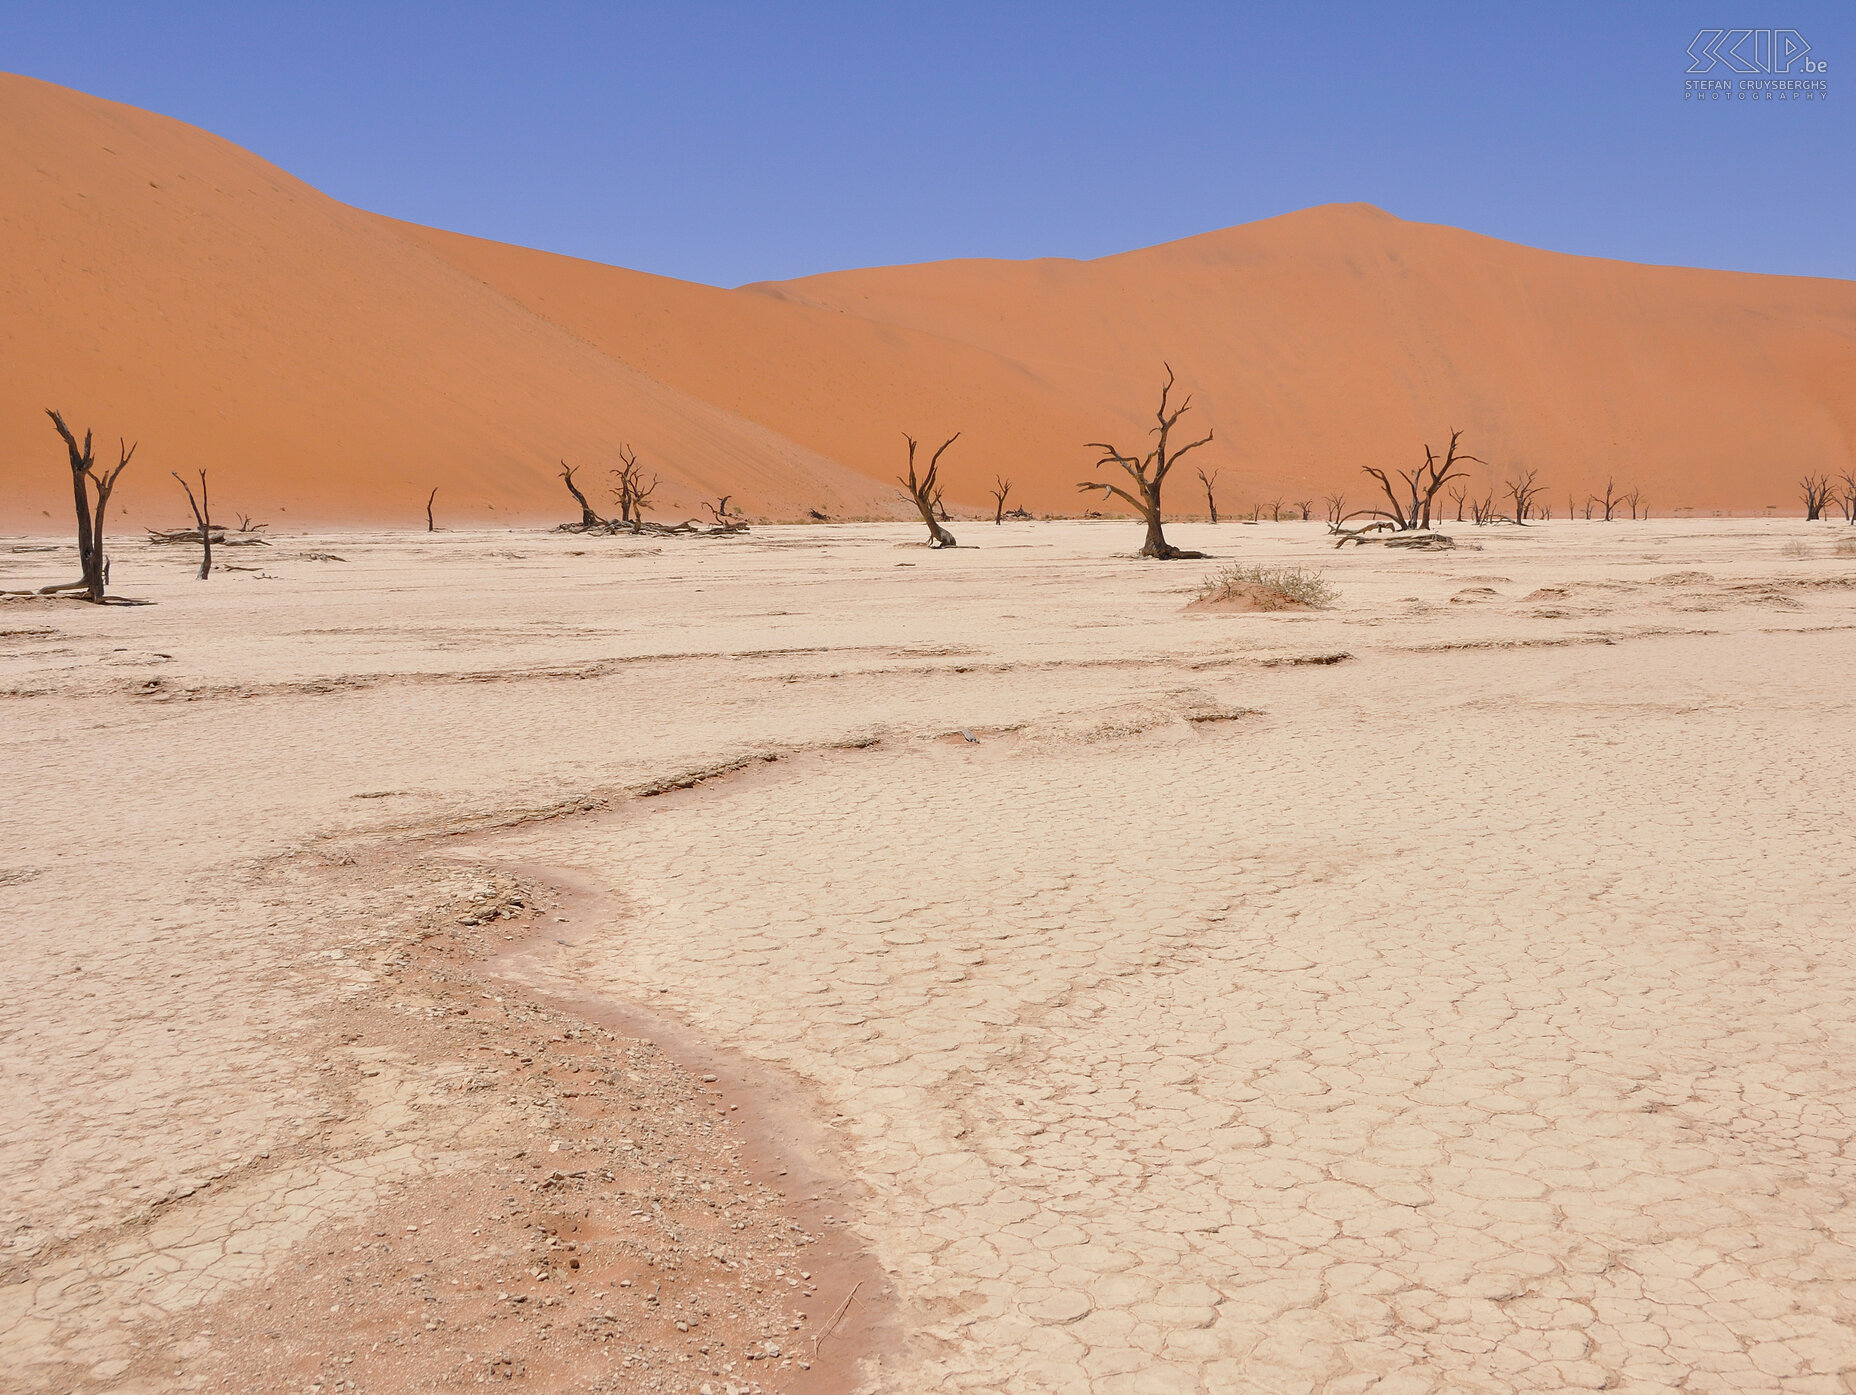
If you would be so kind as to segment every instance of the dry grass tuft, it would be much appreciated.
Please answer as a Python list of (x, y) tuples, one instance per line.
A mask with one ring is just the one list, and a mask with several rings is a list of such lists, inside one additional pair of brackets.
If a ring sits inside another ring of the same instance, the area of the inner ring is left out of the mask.
[(1335, 600), (1335, 592), (1319, 571), (1299, 567), (1271, 568), (1254, 565), (1233, 564), (1211, 575), (1201, 584), (1198, 599), (1204, 601), (1234, 600), (1249, 588), (1258, 588), (1279, 594), (1287, 602), (1323, 609)]

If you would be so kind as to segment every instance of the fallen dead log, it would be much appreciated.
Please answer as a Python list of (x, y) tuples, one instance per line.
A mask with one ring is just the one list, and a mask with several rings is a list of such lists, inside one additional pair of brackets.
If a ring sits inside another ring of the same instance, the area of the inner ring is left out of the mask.
[[(198, 527), (189, 529), (147, 530), (148, 542), (156, 544), (185, 544), (198, 546), (202, 543), (201, 531)], [(255, 535), (214, 526), (210, 531), (210, 540), (214, 546), (270, 545), (269, 540)]]
[(553, 531), (582, 535), (601, 534), (609, 536), (624, 535), (665, 537), (682, 536), (718, 537), (735, 535), (750, 530), (745, 522), (733, 522), (713, 527), (705, 527), (696, 519), (687, 519), (675, 525), (635, 519), (631, 521), (600, 519), (591, 523), (579, 522), (556, 525)]
[(1379, 521), (1360, 526), (1354, 529), (1349, 529), (1338, 523), (1330, 525), (1330, 532), (1337, 536), (1336, 547), (1342, 547), (1351, 542), (1357, 545), (1362, 545), (1370, 541), (1380, 541), (1374, 534), (1395, 529), (1397, 525), (1388, 521)]

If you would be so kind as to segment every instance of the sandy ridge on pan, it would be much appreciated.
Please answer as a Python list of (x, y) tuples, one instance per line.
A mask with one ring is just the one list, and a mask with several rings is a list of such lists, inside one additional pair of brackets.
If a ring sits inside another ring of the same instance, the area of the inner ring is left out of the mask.
[[(897, 528), (829, 529), (824, 546), (667, 547), (642, 566), (569, 543), (485, 535), (305, 540), (349, 559), (192, 582), (178, 559), (126, 544), (117, 583), (160, 604), (127, 612), (34, 603), (0, 609), (1, 751), (29, 797), (0, 813), (0, 874), (15, 928), (4, 991), (0, 1358), (26, 1389), (458, 1389), (509, 1376), (537, 1389), (1208, 1390), (1844, 1389), (1856, 1363), (1856, 1250), (1849, 1232), (1856, 973), (1847, 944), (1852, 591), (1837, 529), (1753, 521), (1510, 529), (1459, 555), (1333, 554), (1312, 525), (1180, 529), (1216, 558), (1324, 567), (1340, 599), (1312, 614), (1191, 615), (1199, 569), (1135, 563), (1130, 524), (1020, 524), (986, 532), (987, 546), (896, 568)], [(62, 572), (59, 553), (11, 553), (9, 581)], [(1675, 591), (1723, 597), (1700, 629), (1665, 603)], [(1607, 614), (1549, 614), (1541, 590), (1603, 598)], [(148, 672), (214, 698), (175, 702), (137, 688)]]

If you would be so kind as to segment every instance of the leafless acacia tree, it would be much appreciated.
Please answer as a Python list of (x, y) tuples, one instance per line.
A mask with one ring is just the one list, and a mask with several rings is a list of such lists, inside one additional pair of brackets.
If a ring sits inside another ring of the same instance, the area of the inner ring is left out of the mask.
[(1841, 509), (1847, 522), (1856, 524), (1856, 471), (1845, 471), (1841, 477), (1843, 492), (1840, 502)]
[(1181, 457), (1212, 440), (1213, 432), (1174, 450), (1170, 445), (1170, 435), (1179, 418), (1191, 407), (1190, 393), (1175, 407), (1168, 408), (1176, 377), (1169, 364), (1163, 364), (1168, 375), (1156, 414), (1157, 426), (1149, 431), (1157, 438), (1155, 448), (1144, 456), (1128, 455), (1109, 443), (1091, 442), (1088, 447), (1102, 452), (1095, 468), (1111, 463), (1123, 468), (1137, 492), (1132, 493), (1107, 481), (1079, 482), (1080, 492), (1103, 491), (1105, 503), (1110, 496), (1118, 497), (1138, 510), (1146, 525), (1146, 536), (1140, 555), (1160, 560), (1199, 558), (1204, 554), (1175, 548), (1164, 539), (1161, 506), (1161, 492), (1165, 478)]
[(186, 493), (198, 526), (203, 550), (202, 559), (196, 580), (209, 580), (212, 562), (212, 529), (206, 472), (202, 468), (199, 473), (201, 488), (199, 497), (196, 501), (190, 486), (176, 471), (170, 472)]
[[(81, 576), (78, 582), (41, 588), (40, 594), (82, 590), (89, 601), (103, 602), (108, 578), (108, 565), (105, 553), (105, 516), (109, 498), (120, 475), (132, 459), (136, 446), (119, 443), (119, 463), (111, 469), (99, 470), (94, 459), (91, 432), (87, 430), (81, 448), (59, 412), (48, 408), (48, 414), (67, 448), (72, 475)], [(90, 491), (96, 492), (93, 504)]]
[(1498, 517), (1493, 489), (1490, 489), (1481, 500), (1471, 499), (1470, 504), (1473, 522), (1477, 525), (1485, 525), (1493, 521)]
[(1453, 428), (1445, 456), (1440, 460), (1426, 443), (1424, 463), (1411, 470), (1396, 470), (1402, 490), (1394, 484), (1386, 471), (1366, 465), (1363, 470), (1377, 481), (1388, 499), (1390, 508), (1375, 508), (1363, 511), (1365, 515), (1389, 519), (1399, 530), (1430, 529), (1435, 495), (1450, 481), (1464, 477), (1463, 464), (1482, 463), (1478, 458), (1457, 452), (1461, 431)]
[(1272, 514), (1272, 522), (1280, 522), (1285, 501), (1279, 496), (1273, 500), (1269, 506)]
[(1806, 510), (1806, 521), (1816, 521), (1820, 519), (1824, 510), (1832, 501), (1832, 479), (1828, 474), (1820, 475), (1807, 474), (1801, 481), (1801, 491)]
[(434, 486), (429, 495), (426, 507), (426, 514), (428, 522), (428, 532), (435, 532), (435, 523), (433, 513), (433, 505), (438, 488)]
[(918, 442), (905, 432), (908, 451), (907, 477), (897, 477), (917, 507), (930, 534), (930, 547), (945, 548), (957, 546), (956, 539), (937, 519), (935, 506), (939, 496), (938, 483), (938, 466), (941, 456), (960, 436), (960, 432), (949, 438), (935, 451), (925, 473), (918, 476), (915, 461)]
[(1523, 526), (1536, 506), (1536, 501), (1545, 488), (1536, 483), (1537, 470), (1519, 471), (1507, 486), (1507, 491), (1514, 504), (1514, 522)]
[(1590, 502), (1602, 509), (1603, 521), (1608, 522), (1612, 521), (1617, 508), (1623, 505), (1624, 497), (1616, 492), (1613, 480), (1608, 478), (1603, 496), (1592, 494)]
[(634, 533), (643, 532), (643, 514), (650, 498), (661, 481), (654, 473), (648, 485), (643, 482), (643, 467), (629, 444), (620, 448), (620, 465), (609, 472), (616, 478), (621, 509), (620, 522), (629, 526)]
[(1331, 494), (1324, 497), (1326, 509), (1326, 519), (1330, 532), (1338, 532), (1346, 517), (1344, 494)]
[(1012, 486), (1012, 480), (1001, 476), (995, 476), (995, 485), (990, 492), (995, 501), (995, 525), (1001, 525), (1003, 519), (1005, 502)]
[(609, 526), (606, 521), (595, 512), (583, 492), (574, 480), (574, 472), (577, 467), (569, 467), (563, 459), (561, 476), (569, 491), (582, 510), (582, 517), (579, 525), (572, 525), (584, 530)]
[(1312, 518), (1313, 499), (1294, 502), (1293, 508), (1300, 513), (1301, 521), (1308, 521)]
[(1447, 495), (1455, 505), (1454, 521), (1460, 523), (1464, 521), (1464, 509), (1467, 496), (1467, 488), (1465, 484), (1459, 482), (1451, 485)]
[(1219, 520), (1215, 502), (1214, 487), (1220, 471), (1215, 468), (1208, 477), (1204, 469), (1197, 469), (1197, 475), (1205, 490), (1208, 503), (1209, 521), (1215, 525)]
[(1647, 503), (1640, 488), (1633, 488), (1622, 497), (1622, 503), (1630, 510), (1630, 516), (1633, 521), (1638, 520), (1640, 508), (1644, 518), (1648, 518), (1648, 508)]

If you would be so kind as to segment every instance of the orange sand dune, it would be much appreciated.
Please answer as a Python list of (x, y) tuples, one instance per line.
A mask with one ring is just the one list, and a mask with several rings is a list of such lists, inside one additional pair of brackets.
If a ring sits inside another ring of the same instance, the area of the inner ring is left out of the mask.
[(1646, 266), (1544, 252), (1441, 226), (1406, 223), (1367, 205), (1334, 205), (1091, 262), (963, 262), (836, 273), (750, 289), (920, 332), (961, 338), (1065, 385), (1078, 404), (1113, 404), (1129, 415), (1148, 400), (1157, 360), (1169, 357), (1227, 443), (1225, 456), (1268, 488), (1305, 494), (1337, 487), (1365, 500), (1360, 464), (1411, 463), (1424, 439), (1440, 446), (1454, 424), (1496, 477), (1536, 467), (1562, 510), (1565, 491), (1601, 488), (1607, 475), (1644, 488), (1660, 507), (1792, 508), (1801, 472), (1849, 469), (1856, 439), (1856, 283)]
[(732, 491), (756, 510), (783, 515), (889, 509), (894, 492), (742, 418), (650, 379), (430, 254), (369, 215), (335, 202), (247, 152), (187, 125), (28, 79), (0, 77), (0, 467), (7, 481), (0, 525), (27, 528), (68, 521), (70, 478), (44, 408), (58, 406), (73, 423), (141, 442), (119, 494), (131, 523), (180, 520), (186, 503), (167, 471), (209, 467), (218, 505), (283, 522), (422, 521), (426, 491), (439, 484), (438, 515), (455, 523), (574, 516), (557, 474), (562, 456), (601, 482), (618, 444), (628, 441), (666, 477), (655, 502), (668, 517), (695, 511), (700, 497)]
[[(179, 519), (183, 501), (165, 471), (209, 466), (222, 505), (289, 522), (416, 522), (433, 483), (443, 521), (541, 520), (569, 516), (555, 461), (584, 462), (592, 479), (627, 440), (666, 476), (660, 513), (673, 518), (726, 491), (757, 515), (893, 513), (902, 434), (964, 436), (949, 456), (949, 501), (979, 509), (995, 474), (1015, 480), (1014, 500), (1038, 510), (1078, 510), (1093, 438), (1134, 443), (1145, 429), (1165, 357), (1219, 437), (1192, 462), (1219, 469), (1221, 507), (1342, 490), (1366, 503), (1361, 464), (1405, 464), (1458, 425), (1491, 479), (1537, 467), (1556, 511), (1613, 475), (1667, 509), (1793, 507), (1798, 474), (1850, 468), (1856, 425), (1856, 283), (1627, 265), (1538, 251), (1353, 205), (1321, 208), (1097, 261), (972, 261), (853, 271), (725, 291), (399, 223), (338, 204), (237, 147), (183, 124), (24, 78), (0, 76), (0, 472), (0, 526), (44, 526), (69, 506), (45, 406), (143, 444), (122, 494), (132, 522)], [(1180, 510), (1203, 508), (1195, 480), (1172, 494)]]

